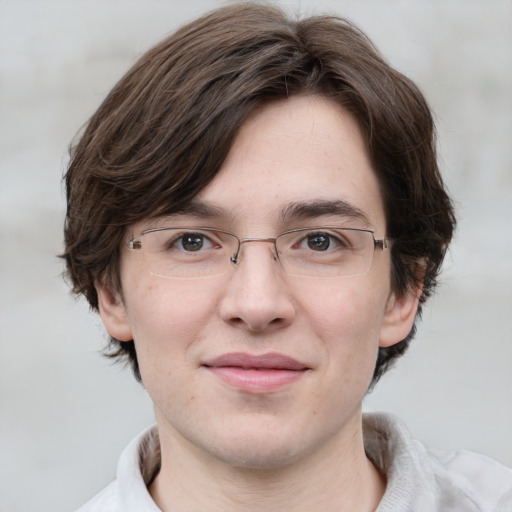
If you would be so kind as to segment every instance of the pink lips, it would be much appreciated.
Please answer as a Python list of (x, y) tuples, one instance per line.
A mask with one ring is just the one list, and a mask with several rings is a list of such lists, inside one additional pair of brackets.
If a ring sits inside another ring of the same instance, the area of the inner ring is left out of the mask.
[(276, 353), (270, 353), (259, 355), (253, 355), (242, 353), (228, 353), (208, 361), (202, 365), (226, 383), (242, 391), (253, 393), (264, 393), (275, 391), (292, 383), (301, 378), (309, 368), (295, 359)]

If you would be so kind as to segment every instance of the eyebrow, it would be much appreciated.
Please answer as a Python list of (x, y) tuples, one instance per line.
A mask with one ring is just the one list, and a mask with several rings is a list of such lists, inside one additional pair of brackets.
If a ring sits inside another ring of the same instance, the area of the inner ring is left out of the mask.
[[(324, 216), (337, 216), (355, 220), (363, 223), (365, 227), (371, 226), (369, 218), (365, 212), (358, 207), (344, 200), (313, 200), (309, 201), (298, 201), (287, 204), (279, 210), (279, 218), (280, 222), (285, 223), (296, 220), (305, 220), (312, 219)], [(234, 219), (235, 215), (227, 209), (221, 206), (202, 201), (196, 199), (192, 201), (182, 209), (170, 215), (170, 217), (188, 215), (202, 219), (225, 220), (229, 221)]]
[(365, 212), (356, 206), (344, 200), (315, 200), (311, 201), (303, 201), (293, 202), (285, 206), (280, 213), (281, 222), (286, 222), (292, 219), (301, 219), (305, 220), (324, 216), (333, 215), (356, 220), (361, 222), (367, 227), (371, 225), (369, 218)]

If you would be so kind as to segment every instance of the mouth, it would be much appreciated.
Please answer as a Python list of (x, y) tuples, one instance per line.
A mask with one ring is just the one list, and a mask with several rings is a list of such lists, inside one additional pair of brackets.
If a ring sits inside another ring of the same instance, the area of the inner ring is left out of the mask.
[(243, 392), (259, 394), (272, 392), (287, 387), (303, 377), (311, 368), (291, 357), (276, 353), (268, 353), (260, 355), (253, 355), (242, 353), (227, 353), (206, 362), (201, 365), (226, 384)]

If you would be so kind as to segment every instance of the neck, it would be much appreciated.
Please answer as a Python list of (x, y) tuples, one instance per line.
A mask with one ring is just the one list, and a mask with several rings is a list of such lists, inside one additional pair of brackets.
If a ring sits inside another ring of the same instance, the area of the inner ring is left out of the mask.
[(161, 470), (151, 486), (150, 493), (163, 512), (174, 511), (185, 511), (189, 512), (206, 510), (227, 512), (273, 510), (286, 510), (297, 512), (316, 510), (336, 510), (340, 512), (373, 512), (382, 498), (385, 488), (385, 480), (365, 456), (360, 416), (357, 428), (338, 434), (313, 453), (283, 467), (268, 469), (259, 469), (236, 467), (212, 457), (197, 456), (185, 440), (160, 429), (160, 439), (162, 454)]

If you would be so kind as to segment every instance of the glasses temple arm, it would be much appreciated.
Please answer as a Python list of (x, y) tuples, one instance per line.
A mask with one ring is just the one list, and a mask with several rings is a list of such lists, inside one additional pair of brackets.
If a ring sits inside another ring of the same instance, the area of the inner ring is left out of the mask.
[(375, 246), (382, 250), (389, 249), (394, 245), (396, 239), (385, 237), (382, 239), (375, 239)]

